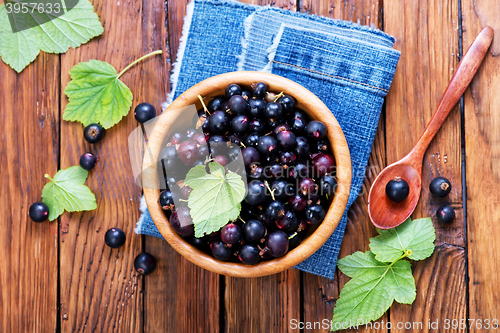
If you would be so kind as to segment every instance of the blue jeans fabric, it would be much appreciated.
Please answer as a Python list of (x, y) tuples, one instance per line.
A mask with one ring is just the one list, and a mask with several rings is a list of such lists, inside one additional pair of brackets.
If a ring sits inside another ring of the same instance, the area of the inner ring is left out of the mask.
[[(357, 197), (362, 185), (384, 98), (390, 88), (399, 58), (400, 53), (392, 48), (395, 39), (380, 31), (346, 22), (266, 7), (252, 6), (231, 1), (195, 0), (191, 19), (184, 23), (190, 23), (184, 53), (181, 47), (176, 68), (178, 75), (173, 74), (173, 91), (171, 97), (176, 98), (184, 91), (199, 82), (214, 75), (237, 70), (265, 70), (292, 80), (302, 85), (317, 95), (330, 109), (338, 121), (346, 137), (351, 154), (353, 177), (348, 206), (340, 223), (333, 235), (317, 252), (296, 267), (301, 270), (333, 279), (337, 260), (347, 220), (347, 211)], [(144, 212), (135, 230), (139, 233), (161, 237), (144, 206)]]

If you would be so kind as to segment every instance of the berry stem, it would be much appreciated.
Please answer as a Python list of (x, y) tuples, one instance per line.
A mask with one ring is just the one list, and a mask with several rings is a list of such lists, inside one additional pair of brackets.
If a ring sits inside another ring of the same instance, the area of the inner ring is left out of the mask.
[(118, 74), (117, 79), (121, 77), (126, 71), (139, 62), (151, 56), (159, 54), (162, 54), (162, 50), (159, 50), (152, 52), (136, 60), (130, 64), (126, 67)]
[(206, 106), (201, 95), (196, 96), (198, 97), (204, 109), (205, 113), (205, 116), (208, 112), (208, 115), (211, 115)]
[(275, 201), (274, 190), (271, 190), (271, 189), (268, 182), (266, 181), (265, 180), (265, 184), (266, 188), (270, 191), (271, 196), (273, 200), (274, 201)]

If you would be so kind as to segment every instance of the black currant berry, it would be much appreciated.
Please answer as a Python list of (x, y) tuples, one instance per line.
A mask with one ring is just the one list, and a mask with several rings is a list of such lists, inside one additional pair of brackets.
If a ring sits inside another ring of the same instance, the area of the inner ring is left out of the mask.
[(444, 205), (437, 209), (436, 215), (437, 219), (440, 223), (447, 224), (451, 223), (455, 218), (455, 213), (454, 209), (450, 206), (448, 205)]
[(233, 250), (226, 244), (221, 240), (219, 239), (214, 239), (210, 244), (210, 248), (213, 256), (217, 259), (224, 261), (228, 260), (232, 255), (233, 254)]
[(319, 140), (325, 137), (327, 133), (327, 129), (325, 124), (319, 121), (310, 121), (305, 128), (305, 131), (309, 138), (316, 140)]
[(244, 115), (245, 114), (249, 111), (250, 107), (248, 102), (243, 96), (239, 95), (233, 95), (229, 100), (229, 108), (232, 114), (240, 115)]
[(84, 169), (88, 171), (89, 171), (94, 168), (97, 162), (97, 158), (92, 154), (93, 153), (87, 152), (80, 157), (80, 166)]
[(156, 260), (151, 254), (144, 252), (142, 253), (141, 253), (135, 258), (134, 263), (134, 267), (139, 274), (144, 275), (148, 275), (152, 273), (155, 269), (156, 267)]
[(110, 228), (105, 234), (105, 244), (112, 248), (118, 248), (124, 245), (126, 240), (126, 235), (123, 230), (122, 230), (118, 228)]
[(95, 123), (87, 126), (84, 130), (84, 137), (86, 141), (92, 144), (98, 143), (100, 141), (104, 138), (105, 134), (105, 129), (99, 124)]
[(307, 207), (305, 213), (306, 218), (309, 224), (317, 224), (323, 221), (324, 218), (326, 214), (325, 211), (321, 205), (315, 204)]
[(280, 97), (277, 102), (281, 104), (284, 112), (287, 115), (292, 113), (295, 107), (295, 99), (291, 96), (287, 95), (283, 95), (285, 96)]
[(30, 206), (29, 211), (29, 215), (32, 220), (39, 223), (47, 220), (49, 215), (49, 209), (48, 207), (45, 203), (41, 202), (36, 202)]
[(266, 208), (266, 213), (271, 219), (276, 220), (282, 217), (285, 213), (285, 206), (282, 202), (278, 201), (271, 201)]
[(140, 123), (142, 124), (156, 117), (156, 111), (152, 104), (146, 103), (141, 103), (136, 106), (136, 107), (134, 111), (134, 115), (136, 120)]
[(248, 265), (252, 265), (255, 264), (260, 261), (260, 250), (257, 245), (249, 244), (243, 244), (238, 252), (238, 259), (243, 263)]
[(386, 191), (385, 191), (387, 196), (390, 200), (398, 203), (403, 201), (408, 197), (409, 193), (409, 186), (407, 182), (399, 177), (397, 177), (394, 179), (389, 181), (386, 186)]
[(268, 87), (266, 83), (262, 82), (260, 82), (252, 84), (253, 94), (255, 97), (260, 98), (264, 98), (266, 94)]
[(264, 238), (266, 233), (266, 229), (264, 225), (261, 221), (253, 219), (254, 220), (248, 220), (243, 226), (244, 239), (248, 242), (255, 243), (259, 242)]
[(229, 99), (233, 96), (236, 95), (240, 95), (242, 94), (242, 90), (240, 86), (236, 84), (230, 84), (226, 87), (225, 91), (225, 95), (227, 99)]
[(248, 101), (249, 107), (249, 112), (250, 116), (256, 118), (260, 118), (264, 115), (264, 111), (266, 106), (266, 104), (265, 100), (261, 99), (252, 99)]
[(445, 197), (450, 193), (451, 189), (451, 184), (449, 180), (443, 177), (438, 177), (434, 179), (430, 182), (429, 188), (431, 193), (435, 196), (440, 198), (444, 198)]
[(265, 186), (263, 182), (258, 180), (254, 180), (248, 184), (248, 191), (245, 200), (248, 205), (252, 206), (256, 206), (262, 203), (266, 200), (266, 190)]
[(177, 198), (177, 195), (173, 192), (169, 190), (165, 190), (160, 193), (159, 203), (163, 210), (168, 211), (174, 211), (175, 209), (175, 202)]
[(225, 101), (224, 97), (220, 96), (218, 96), (214, 98), (207, 104), (207, 108), (210, 113), (212, 113), (214, 112), (222, 109), (222, 105), (223, 105)]

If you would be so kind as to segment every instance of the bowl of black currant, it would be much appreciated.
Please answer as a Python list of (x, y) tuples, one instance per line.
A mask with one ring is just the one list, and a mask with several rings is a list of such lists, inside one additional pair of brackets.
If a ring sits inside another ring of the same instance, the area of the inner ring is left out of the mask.
[(174, 101), (156, 121), (148, 139), (148, 144), (144, 156), (142, 177), (145, 199), (152, 218), (160, 233), (177, 252), (198, 266), (220, 274), (241, 277), (258, 277), (277, 273), (295, 266), (316, 252), (333, 233), (344, 213), (348, 200), (351, 182), (351, 164), (348, 146), (337, 120), (321, 100), (304, 87), (286, 78), (262, 72), (233, 72), (212, 77), (188, 89)]

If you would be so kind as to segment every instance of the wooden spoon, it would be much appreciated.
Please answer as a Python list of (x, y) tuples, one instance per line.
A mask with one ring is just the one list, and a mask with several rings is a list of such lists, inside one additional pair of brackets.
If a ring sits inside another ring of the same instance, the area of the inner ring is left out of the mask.
[[(474, 76), (487, 52), (493, 38), (493, 28), (486, 26), (479, 34), (459, 64), (458, 68), (444, 94), (431, 120), (417, 143), (408, 155), (399, 161), (390, 165), (383, 170), (374, 181), (369, 194), (368, 203), (369, 216), (373, 224), (379, 229), (389, 229), (397, 226), (404, 222), (413, 212), (418, 202), (421, 190), (421, 173), (424, 154), (428, 146), (450, 112), (462, 95)], [(393, 202), (386, 196), (385, 189), (388, 182), (396, 177), (400, 177), (408, 183), (410, 189), (408, 197), (400, 203)]]

